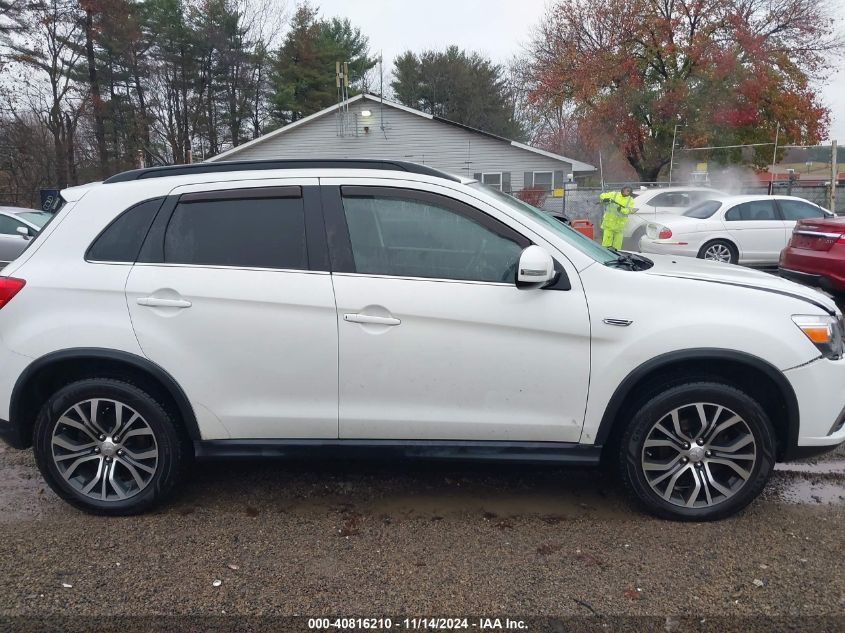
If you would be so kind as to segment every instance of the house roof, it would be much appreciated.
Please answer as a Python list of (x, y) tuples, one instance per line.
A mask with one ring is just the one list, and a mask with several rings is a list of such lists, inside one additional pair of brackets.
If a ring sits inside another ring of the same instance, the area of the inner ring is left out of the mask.
[(361, 94), (350, 98), (341, 104), (336, 104), (242, 144), (207, 159), (210, 162), (225, 160), (231, 160), (237, 153), (305, 125), (314, 120), (336, 111), (343, 105), (351, 104), (361, 100), (370, 100), (421, 117), (461, 128), (469, 132), (481, 135), (507, 143), (516, 148), (544, 156), (548, 158), (571, 164), (573, 172), (582, 172), (595, 171), (595, 166), (525, 144), (437, 116), (432, 115), (410, 107), (369, 94)]

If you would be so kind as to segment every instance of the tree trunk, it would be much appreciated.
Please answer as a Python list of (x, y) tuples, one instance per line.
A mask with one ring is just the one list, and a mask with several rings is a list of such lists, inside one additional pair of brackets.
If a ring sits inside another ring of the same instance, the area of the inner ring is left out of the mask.
[(109, 158), (105, 138), (104, 110), (94, 51), (93, 11), (89, 8), (85, 8), (85, 43), (89, 81), (92, 98), (94, 122), (94, 132), (98, 151), (100, 176), (104, 179), (109, 176)]
[(64, 123), (65, 135), (65, 146), (67, 165), (68, 178), (69, 182), (72, 186), (79, 184), (75, 153), (75, 131), (76, 125), (69, 114), (64, 114), (65, 119)]
[(145, 93), (142, 87), (136, 51), (133, 51), (132, 56), (133, 63), (132, 71), (138, 102), (138, 108), (140, 116), (140, 134), (144, 152), (145, 164), (148, 166), (152, 165), (151, 143), (149, 119), (148, 114)]

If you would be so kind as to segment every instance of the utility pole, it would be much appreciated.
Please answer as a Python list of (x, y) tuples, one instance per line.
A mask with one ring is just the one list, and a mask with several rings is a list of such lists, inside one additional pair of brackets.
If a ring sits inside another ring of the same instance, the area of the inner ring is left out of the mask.
[(670, 160), (669, 184), (671, 187), (672, 181), (673, 170), (674, 160), (674, 153), (676, 144), (676, 140), (678, 128), (683, 126), (683, 124), (676, 124), (674, 128), (673, 137), (673, 141)]
[(831, 150), (832, 150), (831, 163), (831, 175), (829, 199), (829, 210), (834, 213), (836, 213), (836, 192), (838, 181), (838, 167), (837, 160), (838, 156), (837, 141), (833, 139)]
[(777, 122), (776, 132), (773, 155), (770, 178), (769, 191), (769, 195), (774, 195), (774, 184), (777, 155), (778, 144), (779, 138), (779, 129), (780, 125)]

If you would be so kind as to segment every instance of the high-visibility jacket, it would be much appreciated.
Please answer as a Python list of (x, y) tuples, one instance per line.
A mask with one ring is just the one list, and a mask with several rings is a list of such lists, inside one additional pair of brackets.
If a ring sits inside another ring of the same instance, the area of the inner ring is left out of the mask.
[(601, 225), (602, 230), (609, 231), (622, 231), (628, 219), (628, 215), (632, 212), (633, 208), (634, 196), (625, 196), (620, 192), (607, 192), (600, 194), (600, 200), (607, 202)]

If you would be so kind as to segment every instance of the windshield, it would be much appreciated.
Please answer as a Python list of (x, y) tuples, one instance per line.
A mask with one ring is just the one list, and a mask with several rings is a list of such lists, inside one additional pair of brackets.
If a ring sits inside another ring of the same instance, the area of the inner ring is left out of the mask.
[(698, 219), (707, 219), (714, 215), (722, 205), (721, 201), (711, 200), (706, 200), (708, 201), (701, 202), (687, 209), (683, 214), (685, 216)]
[(53, 217), (53, 214), (41, 211), (33, 211), (29, 212), (22, 212), (16, 213), (16, 215), (29, 222), (35, 225), (40, 229)]
[(477, 182), (469, 184), (470, 187), (484, 191), (504, 203), (510, 208), (542, 224), (568, 243), (596, 261), (606, 263), (617, 260), (618, 254), (603, 247), (589, 238), (543, 211), (527, 203), (498, 190)]

